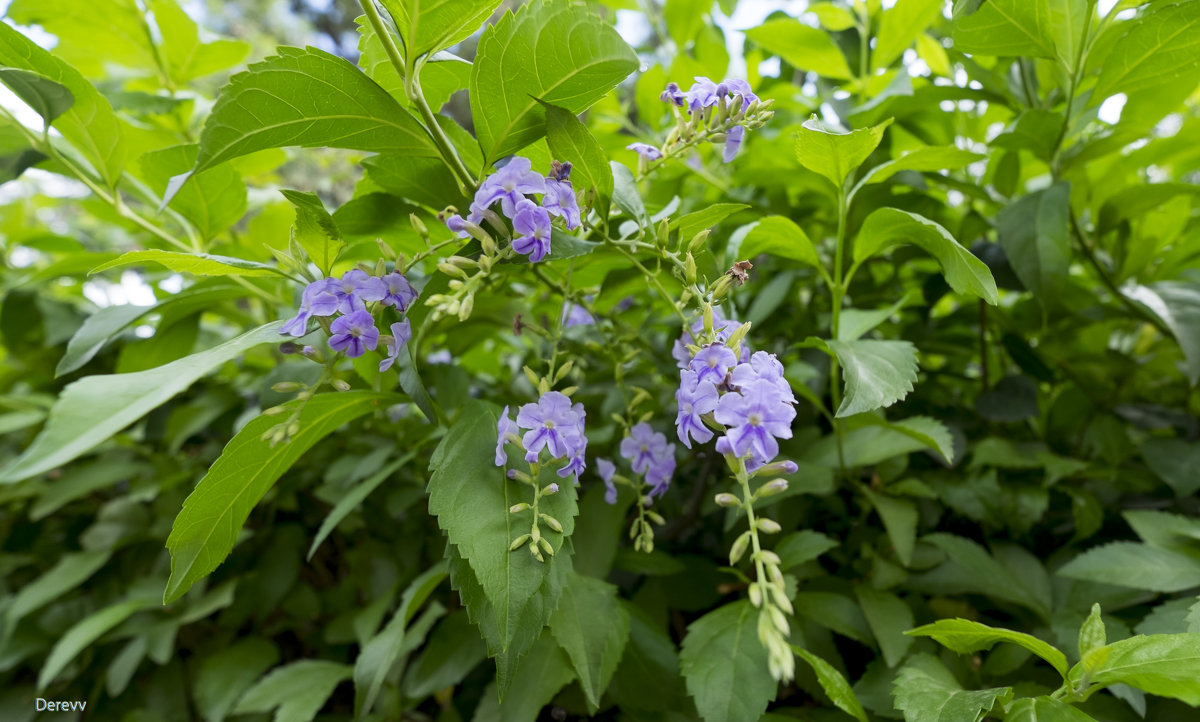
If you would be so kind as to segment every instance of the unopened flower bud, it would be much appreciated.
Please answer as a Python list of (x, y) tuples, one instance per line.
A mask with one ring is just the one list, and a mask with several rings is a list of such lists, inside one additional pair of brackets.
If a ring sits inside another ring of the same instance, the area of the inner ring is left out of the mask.
[(704, 230), (699, 232), (694, 236), (693, 236), (688, 245), (688, 251), (695, 253), (704, 246), (711, 232), (708, 228)]
[(300, 346), (290, 341), (280, 343), (279, 350), (281, 354), (288, 355), (296, 354), (300, 352)]
[(276, 406), (266, 409), (261, 413), (265, 416), (275, 416), (280, 415), (289, 410), (286, 406), (279, 405), (281, 406)]
[(514, 551), (518, 549), (530, 540), (530, 534), (523, 534), (515, 539), (510, 545), (509, 550)]
[(410, 213), (410, 222), (412, 226), (422, 238), (427, 239), (428, 237), (428, 229), (418, 215), (414, 213)]
[(553, 547), (548, 540), (543, 537), (538, 539), (538, 543), (541, 548), (547, 555), (552, 556), (555, 554)]
[(741, 505), (741, 501), (735, 496), (729, 493), (719, 493), (714, 498), (717, 505), (724, 507), (736, 507)]
[(757, 520), (757, 527), (766, 534), (775, 534), (781, 532), (781, 526), (774, 520), (766, 518), (761, 518)]
[(661, 515), (657, 513), (652, 511), (646, 510), (645, 513), (648, 518), (655, 524), (661, 526), (665, 524), (665, 519)]
[(304, 385), (296, 382), (288, 381), (275, 383), (271, 388), (271, 389), (277, 393), (292, 393), (304, 388)]
[(751, 533), (748, 531), (742, 533), (735, 541), (731, 548), (729, 559), (731, 565), (736, 565), (740, 560), (746, 551), (751, 538)]
[(787, 479), (777, 478), (765, 484), (757, 490), (755, 496), (759, 498), (766, 498), (780, 493), (787, 490), (788, 484)]
[(509, 469), (506, 473), (507, 479), (514, 480), (518, 479), (519, 472), (514, 469)]
[(685, 264), (684, 277), (687, 283), (692, 284), (696, 283), (697, 279), (697, 265), (692, 253), (690, 251), (686, 253)]
[(754, 584), (749, 587), (749, 595), (751, 603), (755, 607), (760, 607), (762, 603), (762, 591), (760, 585)]
[(473, 310), (474, 300), (474, 295), (472, 294), (466, 297), (461, 304), (457, 316), (460, 321), (466, 321), (470, 316)]
[(462, 268), (452, 264), (444, 262), (439, 262), (437, 265), (437, 269), (441, 272), (449, 276), (456, 277), (463, 279), (469, 278), (467, 274)]
[(351, 390), (351, 385), (344, 380), (340, 379), (335, 379), (330, 383), (336, 390), (344, 392)]
[(773, 462), (765, 465), (754, 471), (750, 476), (756, 476), (778, 474), (794, 474), (799, 469), (795, 461), (787, 460)]
[(301, 426), (299, 421), (295, 421), (287, 426), (286, 432), (286, 436), (292, 437), (299, 433)]
[(563, 533), (563, 528), (560, 522), (556, 518), (544, 513), (539, 513), (539, 516), (544, 523), (557, 533)]
[(713, 299), (718, 300), (724, 298), (732, 288), (733, 284), (733, 279), (728, 275), (722, 275), (712, 287), (710, 292)]
[(512, 505), (509, 509), (510, 514), (517, 514), (531, 508), (529, 504), (524, 502), (523, 502)]
[(559, 491), (559, 487), (557, 483), (552, 483), (541, 490), (541, 496), (547, 496), (555, 494)]

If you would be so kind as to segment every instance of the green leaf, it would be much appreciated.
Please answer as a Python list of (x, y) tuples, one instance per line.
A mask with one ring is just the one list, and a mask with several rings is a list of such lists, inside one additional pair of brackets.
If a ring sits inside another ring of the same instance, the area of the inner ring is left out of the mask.
[(1105, 626), (1101, 616), (1101, 609), (1099, 604), (1093, 604), (1090, 614), (1081, 626), (1079, 636), (1078, 644), (1079, 658), (1083, 658), (1093, 651), (1107, 644)]
[(391, 154), (381, 154), (364, 159), (363, 164), (370, 179), (389, 192), (436, 210), (440, 211), (448, 205), (458, 204), (462, 211), (462, 193), (453, 174), (442, 160)]
[[(202, 239), (208, 241), (235, 224), (245, 212), (247, 205), (247, 194), (244, 181), (231, 164), (224, 163), (197, 174), (192, 181), (176, 193), (168, 205), (182, 214), (195, 226)], [(140, 159), (143, 174), (154, 192), (164, 195), (172, 177), (186, 172), (195, 165), (198, 147), (190, 144), (173, 146), (146, 153)]]
[(797, 613), (819, 625), (867, 646), (872, 646), (873, 637), (869, 626), (856, 602), (849, 595), (833, 592), (804, 591), (796, 593), (793, 600)]
[(848, 80), (853, 76), (845, 57), (828, 33), (791, 18), (776, 18), (746, 31), (747, 38), (798, 69), (812, 71), (825, 77), (837, 80)]
[(854, 246), (854, 263), (859, 264), (875, 254), (896, 245), (911, 243), (920, 247), (936, 258), (948, 283), (956, 292), (974, 295), (993, 305), (998, 302), (996, 284), (987, 266), (959, 243), (945, 228), (922, 216), (893, 208), (880, 208), (869, 215), (860, 230)]
[(0, 65), (35, 72), (65, 87), (74, 97), (74, 105), (55, 120), (54, 127), (93, 164), (101, 178), (111, 187), (115, 185), (124, 165), (126, 150), (120, 123), (108, 101), (74, 68), (47, 52), (7, 24), (0, 25)]
[(1086, 551), (1073, 559), (1058, 570), (1058, 574), (1070, 578), (1104, 583), (1158, 592), (1176, 592), (1200, 586), (1200, 557), (1137, 542), (1113, 542)]
[(795, 261), (821, 269), (821, 263), (814, 245), (805, 232), (791, 220), (783, 216), (767, 216), (758, 221), (742, 241), (738, 254), (742, 258), (753, 258), (759, 254), (764, 253)]
[(795, 567), (817, 558), (822, 554), (837, 547), (838, 543), (822, 533), (809, 529), (804, 529), (790, 534), (782, 538), (774, 548), (775, 553), (781, 558), (780, 568), (785, 572)]
[(793, 646), (793, 651), (810, 665), (816, 675), (819, 684), (835, 706), (861, 722), (869, 722), (866, 713), (854, 692), (842, 674), (835, 668), (823, 659), (802, 648)]
[(1096, 650), (1071, 670), (1070, 680), (1077, 683), (1085, 668), (1091, 669), (1090, 683), (1101, 686), (1122, 683), (1155, 695), (1177, 699), (1193, 706), (1200, 706), (1200, 634), (1192, 633), (1141, 635), (1118, 641)]
[(842, 189), (848, 176), (864, 162), (880, 143), (884, 132), (891, 123), (890, 119), (876, 126), (852, 131), (848, 133), (833, 133), (813, 118), (804, 123), (796, 137), (796, 154), (799, 161), (804, 167), (830, 180), (836, 188)]
[(977, 622), (963, 619), (945, 619), (910, 630), (906, 634), (913, 636), (927, 636), (956, 652), (962, 654), (989, 649), (998, 642), (1008, 642), (1019, 645), (1045, 660), (1065, 677), (1068, 670), (1067, 657), (1059, 650), (1037, 638), (1027, 634), (1010, 630), (994, 628)]
[(888, 667), (895, 667), (902, 661), (914, 641), (906, 632), (913, 625), (914, 619), (910, 606), (894, 594), (876, 589), (863, 583), (855, 588), (857, 598), (859, 605), (876, 640), (879, 644), (884, 660)]
[(757, 722), (777, 693), (777, 685), (768, 671), (767, 653), (756, 633), (759, 611), (746, 600), (724, 605), (689, 624), (679, 657), (688, 692), (693, 697), (701, 717), (707, 722)]
[(1188, 497), (1200, 490), (1200, 474), (1195, 473), (1195, 469), (1200, 468), (1200, 444), (1177, 438), (1162, 438), (1152, 437), (1143, 442), (1140, 448), (1142, 458), (1154, 473), (1176, 492), (1177, 497), (1182, 498)]
[(825, 346), (835, 354), (845, 373), (845, 395), (835, 415), (840, 418), (889, 406), (902, 399), (911, 391), (917, 378), (917, 348), (907, 341), (891, 340), (859, 340), (851, 341), (824, 341)]
[(1034, 108), (1021, 113), (1005, 132), (993, 139), (991, 145), (996, 148), (1030, 151), (1035, 157), (1050, 163), (1057, 149), (1057, 139), (1065, 121), (1062, 114), (1038, 108)]
[(949, 430), (941, 421), (925, 416), (916, 416), (897, 421), (884, 421), (875, 417), (864, 418), (864, 423), (874, 423), (878, 422), (890, 429), (901, 433), (924, 444), (928, 448), (938, 452), (948, 464), (954, 463), (954, 440)]
[(537, 719), (539, 713), (574, 677), (569, 657), (553, 640), (549, 634), (544, 634), (532, 646), (529, 654), (517, 671), (511, 685), (510, 692), (502, 702), (494, 692), (495, 686), (489, 685), (473, 717), (473, 722), (526, 722)]
[(525, 547), (509, 552), (511, 542), (529, 530), (530, 512), (510, 515), (509, 508), (516, 503), (532, 501), (531, 486), (505, 477), (505, 470), (494, 465), (498, 412), (492, 407), (474, 399), (465, 404), (430, 460), (431, 477), (428, 485), (430, 513), (436, 515), (462, 565), (451, 559), (451, 581), (463, 596), (472, 619), (482, 629), (492, 657), (500, 655), (500, 692), (505, 693), (516, 661), (536, 642), (557, 604), (570, 566), (570, 545), (566, 541), (573, 530), (577, 509), (575, 485), (562, 483), (559, 493), (542, 498), (539, 510), (556, 518), (565, 530), (560, 534), (541, 526), (543, 536), (550, 542), (556, 553), (539, 563)]
[(1053, 40), (1049, 34), (1049, 13), (1046, 0), (989, 0), (972, 14), (956, 16), (952, 32), (955, 48), (967, 53), (997, 56), (1027, 56), (1055, 58), (1057, 54)]
[(288, 441), (273, 446), (262, 436), (281, 421), (279, 417), (261, 415), (252, 420), (233, 437), (184, 503), (165, 545), (171, 551), (171, 574), (164, 591), (164, 603), (169, 603), (180, 597), (196, 582), (215, 570), (232, 550), (238, 534), (253, 508), (274, 483), (306, 451), (331, 432), (378, 407), (388, 396), (366, 391), (314, 395), (308, 402), (292, 401), (285, 408), (300, 408), (299, 431)]
[(49, 516), (71, 502), (99, 490), (111, 487), (140, 474), (151, 468), (142, 463), (129, 461), (114, 461), (110, 459), (84, 465), (76, 464), (44, 489), (29, 511), (30, 521), (39, 521)]
[(311, 722), (340, 683), (350, 678), (353, 669), (348, 665), (324, 660), (303, 659), (275, 669), (254, 684), (241, 698), (232, 714), (237, 715), (268, 712), (277, 707), (273, 722)]
[(197, 25), (179, 5), (175, 0), (150, 0), (147, 4), (162, 35), (162, 41), (157, 47), (164, 57), (170, 77), (181, 86), (191, 81), (232, 67), (243, 61), (250, 52), (251, 45), (244, 41), (221, 37), (208, 42), (201, 42)]
[[(906, 567), (911, 565), (919, 516), (916, 504), (911, 500), (897, 498), (876, 492), (864, 487), (864, 492), (879, 515), (897, 556)], [(895, 666), (890, 661), (888, 666)]]
[(11, 597), (12, 601), (4, 612), (4, 636), (11, 635), (17, 628), (17, 623), (27, 615), (60, 598), (82, 584), (106, 564), (111, 557), (113, 551), (106, 549), (66, 553), (51, 567), (34, 581), (24, 585)]
[(636, 55), (614, 29), (587, 8), (553, 0), (534, 0), (487, 28), (480, 37), (470, 84), (471, 110), (485, 165), (521, 149), (542, 137), (546, 129), (545, 112), (538, 100), (550, 103), (576, 114), (584, 111), (639, 67)]
[(64, 354), (56, 367), (55, 376), (60, 377), (77, 370), (89, 362), (105, 345), (139, 319), (154, 313), (176, 316), (187, 316), (201, 310), (210, 310), (218, 303), (225, 300), (240, 298), (244, 295), (244, 289), (226, 281), (217, 281), (208, 283), (198, 283), (149, 306), (120, 305), (101, 308), (87, 318), (71, 338)]
[(197, 710), (207, 722), (222, 722), (246, 690), (268, 669), (279, 661), (279, 653), (274, 644), (260, 637), (240, 640), (209, 655), (200, 663), (193, 690)]
[(407, 697), (418, 699), (426, 697), (447, 687), (459, 684), (476, 666), (486, 658), (486, 647), (478, 632), (474, 628), (465, 612), (460, 610), (447, 615), (433, 631), (423, 653), (413, 666), (412, 671), (406, 678), (404, 692)]
[[(408, 636), (410, 623), (420, 607), (432, 593), (447, 577), (446, 563), (440, 562), (415, 578), (405, 591), (398, 607), (388, 625), (363, 646), (356, 660), (353, 675), (356, 690), (355, 701), (356, 717), (360, 718), (370, 713), (381, 690), (386, 677), (399, 658), (416, 646)], [(434, 616), (440, 617), (444, 610)]]
[(1069, 216), (1070, 184), (1058, 183), (1046, 189), (1025, 196), (996, 215), (999, 240), (1012, 267), (1023, 284), (1044, 304), (1059, 296), (1067, 279), (1070, 260), (1070, 241)]
[(1016, 699), (1007, 709), (1003, 722), (1096, 722), (1091, 716), (1059, 700), (1045, 696), (1040, 697)]
[(892, 7), (883, 13), (879, 28), (871, 61), (872, 69), (876, 71), (890, 66), (925, 30), (932, 23), (941, 16), (941, 11), (944, 4), (941, 0), (898, 0)]
[(28, 169), (45, 160), (47, 156), (34, 149), (23, 132), (15, 127), (8, 125), (0, 125), (0, 185), (17, 178)]
[(858, 185), (861, 186), (873, 183), (880, 183), (903, 171), (931, 172), (941, 170), (954, 170), (963, 168), (986, 157), (980, 154), (960, 149), (953, 146), (925, 146), (908, 152), (898, 158), (879, 164), (864, 174)]
[(182, 252), (151, 249), (152, 250), (131, 251), (92, 269), (88, 274), (94, 274), (120, 266), (150, 262), (159, 264), (173, 271), (190, 273), (195, 275), (216, 276), (230, 275), (241, 276), (260, 276), (283, 275), (278, 268), (263, 263), (235, 258), (204, 253), (195, 254)]
[(0, 471), (0, 484), (20, 481), (64, 465), (98, 445), (188, 387), (198, 379), (255, 346), (278, 339), (279, 322), (273, 322), (212, 348), (150, 370), (128, 374), (89, 376), (69, 384), (55, 402), (45, 427), (21, 456)]
[[(356, 150), (399, 153), (420, 157), (437, 157), (437, 150), (425, 129), (381, 87), (348, 61), (315, 48), (278, 47), (277, 55), (249, 66), (247, 70), (234, 76), (222, 91), (206, 121), (200, 139), (194, 174), (236, 157), (264, 149), (290, 146), (313, 147), (338, 147)], [(165, 201), (191, 176), (177, 176), (172, 182)]]
[(617, 588), (609, 583), (573, 572), (568, 575), (568, 581), (556, 610), (549, 623), (550, 632), (569, 657), (586, 696), (590, 711), (594, 714), (623, 654), (629, 633), (629, 615), (618, 603)]
[(1164, 281), (1146, 285), (1125, 286), (1121, 291), (1128, 297), (1144, 305), (1162, 320), (1171, 331), (1183, 352), (1186, 363), (1187, 377), (1194, 387), (1200, 380), (1200, 284), (1187, 282)]
[(372, 492), (417, 455), (417, 450), (414, 449), (361, 482), (339, 499), (334, 507), (322, 523), (309, 548), (307, 559), (310, 560), (318, 547), (348, 514), (360, 506)]
[(549, 149), (554, 158), (572, 163), (572, 184), (578, 194), (594, 188), (599, 196), (607, 198), (612, 196), (613, 188), (612, 171), (606, 154), (584, 124), (571, 112), (555, 105), (545, 104), (546, 132)]
[(493, 14), (500, 0), (380, 0), (394, 20), (402, 38), (407, 59), (410, 64), (418, 57), (455, 45), (475, 32)]
[(37, 686), (39, 693), (52, 683), (71, 661), (99, 638), (138, 611), (154, 605), (154, 600), (142, 598), (128, 600), (104, 608), (86, 617), (74, 625), (62, 635), (51, 650), (38, 676)]
[(610, 166), (614, 180), (613, 201), (616, 206), (633, 220), (643, 227), (647, 226), (649, 221), (643, 201), (638, 191), (636, 182), (632, 173), (627, 167), (616, 161), (611, 161)]
[(66, 86), (52, 80), (39, 73), (19, 68), (4, 67), (0, 69), (0, 83), (4, 84), (43, 118), (48, 128), (56, 119), (71, 108), (75, 102), (74, 96)]
[(704, 26), (704, 19), (712, 5), (712, 0), (665, 0), (662, 11), (667, 30), (678, 47), (682, 49), (695, 40)]
[(659, 625), (654, 624), (642, 609), (623, 599), (618, 602), (629, 614), (630, 632), (627, 646), (607, 693), (623, 708), (628, 710), (677, 711), (692, 707), (684, 690), (684, 684), (679, 672), (679, 660), (675, 644)]
[(899, 671), (894, 683), (895, 708), (904, 712), (905, 722), (978, 722), (999, 705), (1002, 709), (1012, 698), (1012, 689), (1008, 687), (971, 691), (964, 690), (951, 673), (936, 659), (925, 657), (918, 664), (911, 663)]
[(670, 229), (678, 232), (680, 242), (685, 244), (701, 231), (711, 228), (735, 213), (750, 207), (746, 204), (738, 203), (713, 203), (702, 209), (684, 215), (670, 222)]
[(281, 192), (296, 208), (296, 217), (291, 236), (304, 250), (310, 259), (325, 275), (329, 274), (334, 263), (345, 245), (331, 215), (326, 210), (322, 201), (315, 193), (292, 190), (282, 190)]
[(1118, 40), (1105, 57), (1092, 98), (1097, 102), (1117, 93), (1128, 92), (1144, 93), (1162, 88), (1176, 88), (1193, 86), (1200, 82), (1200, 5), (1189, 1), (1162, 5), (1144, 13), (1134, 22), (1129, 23), (1129, 30)]
[(1028, 575), (1020, 576), (995, 558), (982, 546), (970, 540), (947, 533), (935, 533), (922, 537), (947, 555), (953, 563), (948, 571), (964, 588), (1023, 606), (1035, 612), (1044, 619), (1049, 618), (1051, 603), (1049, 591), (1040, 589), (1033, 578)]

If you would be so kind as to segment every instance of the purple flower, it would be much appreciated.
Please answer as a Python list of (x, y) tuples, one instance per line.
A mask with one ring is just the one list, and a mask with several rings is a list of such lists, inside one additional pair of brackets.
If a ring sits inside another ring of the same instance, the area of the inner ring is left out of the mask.
[(284, 324), (280, 330), (280, 334), (289, 334), (295, 337), (302, 337), (307, 331), (307, 323), (310, 317), (315, 316), (327, 317), (337, 312), (338, 298), (331, 289), (331, 284), (336, 284), (336, 280), (326, 278), (308, 284), (303, 292), (300, 306), (297, 315)]
[(700, 382), (697, 374), (693, 371), (685, 369), (680, 371), (680, 388), (675, 392), (678, 405), (678, 414), (676, 422), (678, 438), (687, 448), (691, 449), (691, 438), (700, 443), (707, 443), (713, 436), (713, 432), (703, 422), (701, 415), (715, 411), (719, 397), (716, 387), (710, 382)]
[(577, 403), (572, 406), (572, 412), (577, 416), (576, 433), (575, 437), (577, 440), (571, 452), (571, 456), (567, 464), (556, 472), (563, 478), (571, 474), (575, 475), (575, 483), (579, 484), (578, 476), (586, 470), (586, 460), (585, 456), (588, 440), (585, 434), (585, 425), (586, 411), (582, 403)]
[(774, 389), (761, 383), (722, 396), (715, 411), (715, 419), (728, 428), (726, 435), (728, 447), (735, 456), (743, 457), (749, 454), (764, 462), (774, 458), (778, 453), (777, 438), (792, 438), (790, 425), (795, 416), (795, 411), (790, 404), (780, 399)]
[(616, 503), (618, 494), (613, 478), (615, 471), (615, 466), (610, 460), (602, 458), (596, 458), (596, 468), (606, 488), (605, 495), (605, 502), (611, 505)]
[(397, 271), (384, 275), (381, 279), (385, 286), (385, 294), (381, 301), (382, 305), (395, 307), (398, 312), (404, 312), (417, 297), (418, 293), (403, 274)]
[(513, 221), (514, 232), (519, 235), (512, 242), (512, 247), (516, 252), (528, 256), (531, 262), (540, 262), (551, 250), (551, 225), (548, 211), (527, 199), (523, 199), (517, 206)]
[(660, 451), (654, 454), (646, 471), (645, 480), (652, 488), (649, 495), (652, 498), (663, 495), (669, 486), (676, 467), (676, 461), (674, 452), (675, 448), (674, 444), (668, 444)]
[(738, 78), (732, 79), (727, 78), (723, 83), (727, 88), (730, 96), (742, 96), (742, 110), (746, 110), (752, 102), (760, 100), (759, 98), (752, 90), (746, 80)]
[(645, 473), (650, 466), (656, 455), (660, 455), (667, 446), (665, 434), (655, 432), (648, 423), (640, 422), (630, 430), (630, 435), (624, 438), (620, 445), (620, 453), (623, 458), (630, 460), (633, 471), (640, 474)]
[(633, 151), (646, 161), (651, 162), (660, 159), (663, 155), (660, 149), (650, 144), (639, 142), (634, 142), (625, 147)]
[(445, 219), (445, 224), (449, 230), (453, 232), (460, 238), (466, 238), (469, 234), (465, 226), (465, 219), (459, 214), (455, 213)]
[(660, 95), (660, 99), (664, 102), (669, 102), (679, 106), (683, 106), (686, 96), (677, 83), (673, 82), (668, 82), (664, 90)]
[(734, 159), (740, 150), (745, 133), (745, 127), (737, 124), (727, 132), (723, 148), (723, 162), (728, 163)]
[(387, 371), (399, 358), (400, 351), (411, 339), (412, 332), (410, 321), (406, 318), (390, 325), (392, 340), (387, 343), (388, 354), (386, 358), (380, 362), (379, 369), (381, 373)]
[(738, 363), (738, 359), (731, 349), (720, 342), (716, 342), (701, 349), (690, 362), (690, 369), (696, 373), (699, 381), (706, 381), (719, 385), (723, 383), (728, 370)]
[(333, 321), (331, 328), (332, 335), (329, 340), (329, 344), (332, 349), (339, 351), (345, 351), (346, 355), (352, 358), (362, 356), (366, 350), (375, 350), (379, 337), (379, 331), (374, 325), (373, 319), (370, 313), (364, 310), (356, 310)]
[(371, 276), (361, 269), (353, 269), (345, 273), (341, 280), (329, 279), (328, 289), (337, 297), (338, 303), (337, 310), (344, 314), (365, 310), (365, 302), (381, 301), (387, 293), (387, 287), (382, 279)]
[(432, 365), (448, 364), (452, 363), (453, 358), (449, 350), (445, 349), (441, 349), (441, 350), (428, 354), (426, 358), (426, 363)]
[(764, 351), (757, 351), (751, 357), (749, 363), (742, 363), (735, 367), (731, 375), (733, 385), (740, 388), (748, 387), (760, 383), (764, 383), (773, 388), (781, 399), (794, 404), (796, 400), (792, 388), (785, 378), (783, 365), (779, 362), (775, 355)]
[(543, 448), (548, 450), (553, 459), (574, 455), (584, 441), (580, 429), (581, 420), (578, 410), (572, 407), (570, 399), (560, 392), (552, 391), (541, 396), (537, 403), (525, 404), (519, 409), (516, 420), (519, 427), (528, 430), (523, 437), (523, 444), (526, 450), (526, 460), (531, 463), (537, 460), (540, 452)]
[[(676, 340), (671, 355), (676, 359), (678, 367), (682, 369), (688, 368), (692, 359), (692, 354), (685, 348), (689, 344), (694, 344), (703, 331), (703, 319), (699, 318), (691, 324), (690, 329), (683, 332), (680, 338)], [(724, 318), (719, 307), (713, 307), (713, 328), (716, 342), (724, 343), (740, 324), (736, 321)], [(743, 340), (741, 347), (741, 361), (748, 361), (750, 357), (748, 344)]]
[(507, 436), (511, 433), (515, 434), (518, 430), (517, 426), (511, 419), (509, 415), (509, 406), (506, 405), (503, 410), (499, 418), (497, 426), (498, 432), (498, 437), (495, 452), (495, 465), (502, 468), (507, 462), (507, 456), (505, 445), (508, 441)]
[(699, 76), (694, 78), (695, 82), (687, 92), (685, 96), (690, 111), (693, 112), (716, 104), (718, 100), (717, 85), (707, 77)]
[(566, 329), (574, 326), (591, 325), (595, 323), (595, 319), (583, 306), (574, 303), (564, 302), (563, 308), (560, 321)]
[(581, 220), (580, 213), (575, 192), (569, 180), (559, 180), (549, 176), (545, 182), (545, 192), (542, 202), (542, 207), (551, 215), (564, 218), (566, 227), (572, 230), (579, 227)]
[(525, 194), (542, 194), (546, 192), (545, 177), (531, 170), (531, 162), (528, 158), (516, 156), (484, 181), (474, 196), (472, 211), (487, 209), (499, 200), (503, 212), (509, 219), (514, 219), (521, 201), (525, 199)]

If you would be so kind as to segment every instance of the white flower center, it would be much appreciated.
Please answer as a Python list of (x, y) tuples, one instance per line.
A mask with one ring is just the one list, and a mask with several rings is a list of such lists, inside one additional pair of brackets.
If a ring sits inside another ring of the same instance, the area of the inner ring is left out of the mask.
[(547, 429), (554, 429), (556, 425), (554, 421), (552, 420), (548, 420), (544, 422), (544, 427)]
[(760, 426), (763, 420), (761, 414), (757, 413), (750, 413), (748, 416), (748, 423), (753, 426)]
[(683, 406), (683, 410), (686, 415), (693, 415), (693, 406), (689, 403), (685, 403)]

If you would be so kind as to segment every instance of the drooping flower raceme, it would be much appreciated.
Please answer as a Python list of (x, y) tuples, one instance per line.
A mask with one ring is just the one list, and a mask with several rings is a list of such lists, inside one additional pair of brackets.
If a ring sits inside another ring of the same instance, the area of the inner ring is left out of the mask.
[(645, 474), (656, 455), (660, 454), (665, 450), (667, 443), (665, 435), (655, 432), (648, 423), (642, 422), (635, 425), (630, 431), (630, 435), (624, 438), (620, 445), (620, 453), (622, 457), (630, 461), (633, 471), (638, 474)]
[(706, 77), (696, 76), (693, 85), (684, 92), (676, 82), (668, 83), (660, 98), (672, 106), (677, 124), (668, 137), (667, 143), (660, 149), (635, 143), (627, 147), (639, 153), (643, 164), (653, 161), (679, 147), (693, 142), (697, 137), (723, 145), (722, 158), (727, 164), (738, 154), (744, 140), (746, 130), (760, 127), (774, 115), (770, 108), (772, 101), (761, 101), (744, 79), (733, 78), (717, 83)]
[[(494, 204), (499, 203), (502, 214), (511, 221), (513, 226), (512, 249), (518, 253), (529, 256), (531, 261), (540, 261), (551, 252), (550, 239), (552, 218), (561, 218), (568, 231), (578, 228), (582, 222), (581, 213), (573, 186), (570, 180), (571, 166), (569, 162), (552, 161), (552, 170), (546, 177), (534, 172), (529, 158), (515, 156), (482, 183), (474, 196), (466, 219), (449, 208), (443, 218), (448, 228), (462, 238), (473, 235), (484, 240), (490, 239), (490, 234), (479, 226)], [(498, 229), (502, 221), (496, 215), (490, 215), (492, 222)]]
[[(340, 315), (327, 326), (330, 332), (329, 347), (336, 351), (342, 351), (351, 357), (358, 357), (377, 348), (381, 337), (375, 322), (375, 314), (383, 307), (391, 307), (403, 315), (419, 295), (403, 273), (395, 270), (377, 278), (358, 268), (346, 272), (341, 278), (323, 278), (308, 284), (303, 293), (297, 315), (286, 322), (280, 329), (281, 334), (299, 337), (306, 334), (309, 319)], [(411, 338), (411, 326), (406, 317), (390, 325), (391, 336), (384, 337), (387, 354), (379, 366), (381, 373), (395, 364), (401, 349)]]

